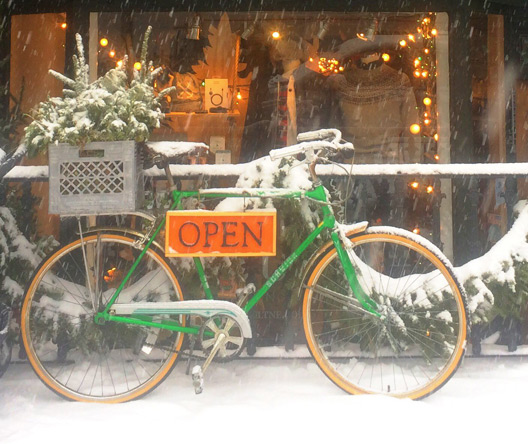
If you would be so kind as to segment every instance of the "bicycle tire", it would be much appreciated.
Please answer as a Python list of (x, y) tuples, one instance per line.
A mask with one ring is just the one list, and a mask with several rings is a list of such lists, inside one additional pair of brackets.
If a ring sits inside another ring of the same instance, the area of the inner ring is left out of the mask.
[(444, 385), (457, 369), (464, 354), (469, 326), (465, 293), (458, 281), (449, 262), (435, 246), (424, 239), (404, 230), (384, 227), (373, 227), (361, 233), (347, 236), (351, 243), (346, 249), (358, 276), (358, 281), (371, 299), (375, 300), (380, 317), (374, 316), (362, 307), (353, 295), (334, 246), (330, 243), (321, 249), (308, 267), (301, 289), (303, 297), (303, 326), (309, 350), (320, 368), (339, 387), (351, 394), (382, 394), (403, 398), (419, 399), (429, 395)]
[[(21, 334), (29, 362), (40, 379), (55, 393), (70, 400), (115, 403), (133, 400), (150, 392), (168, 376), (176, 362), (184, 334), (135, 325), (110, 322), (100, 326), (93, 321), (95, 310), (88, 289), (89, 279), (95, 289), (97, 280), (101, 289), (99, 305), (106, 303), (142, 249), (133, 238), (116, 234), (98, 233), (84, 237), (85, 253), (80, 239), (58, 249), (42, 262), (28, 286), (21, 311)], [(116, 301), (123, 303), (182, 300), (182, 291), (176, 278), (169, 265), (156, 249), (151, 247), (146, 252)], [(88, 276), (83, 256), (92, 257)], [(177, 318), (184, 326), (184, 317)]]

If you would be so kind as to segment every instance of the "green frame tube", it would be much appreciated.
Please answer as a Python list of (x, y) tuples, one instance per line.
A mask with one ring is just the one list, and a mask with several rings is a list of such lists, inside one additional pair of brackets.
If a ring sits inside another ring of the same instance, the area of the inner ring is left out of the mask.
[[(334, 228), (336, 223), (332, 208), (328, 204), (326, 189), (322, 185), (318, 185), (312, 190), (307, 191), (287, 190), (283, 192), (274, 193), (269, 190), (253, 189), (247, 192), (235, 193), (226, 193), (172, 190), (173, 202), (169, 210), (182, 209), (182, 199), (191, 197), (206, 198), (227, 198), (231, 197), (244, 198), (252, 197), (267, 198), (277, 197), (279, 193), (281, 198), (296, 199), (307, 197), (322, 204), (323, 220), (279, 267), (274, 272), (257, 292), (242, 308), (247, 313), (254, 307), (273, 285), (276, 281), (280, 279), (297, 259), (324, 230)], [(163, 219), (147, 242), (133, 265), (102, 312), (98, 313), (95, 317), (96, 323), (103, 323), (108, 321), (140, 325), (191, 334), (198, 334), (200, 329), (196, 327), (186, 327), (173, 320), (154, 321), (153, 317), (144, 315), (124, 317), (111, 314), (111, 308), (148, 249), (165, 224), (167, 218)], [(354, 269), (346, 251), (342, 246), (338, 234), (334, 231), (331, 236), (333, 242), (352, 290), (363, 307), (376, 316), (380, 316), (376, 309), (376, 304), (364, 291), (359, 283)], [(200, 257), (194, 257), (194, 262), (206, 299), (214, 300)]]

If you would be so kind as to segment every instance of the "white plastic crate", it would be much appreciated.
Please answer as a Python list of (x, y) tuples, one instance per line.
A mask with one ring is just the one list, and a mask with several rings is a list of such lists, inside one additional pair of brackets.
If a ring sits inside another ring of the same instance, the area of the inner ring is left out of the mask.
[(96, 142), (88, 143), (83, 149), (66, 144), (50, 145), (49, 150), (49, 214), (74, 215), (118, 214), (129, 211), (134, 211), (140, 208), (143, 202), (144, 194), (143, 172), (140, 153), (134, 141), (118, 141), (114, 142)]

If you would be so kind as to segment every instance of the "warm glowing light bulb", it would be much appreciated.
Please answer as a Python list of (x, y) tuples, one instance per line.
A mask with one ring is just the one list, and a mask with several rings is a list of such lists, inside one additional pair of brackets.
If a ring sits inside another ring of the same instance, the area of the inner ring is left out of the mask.
[(137, 61), (139, 62), (135, 62), (133, 66), (135, 70), (140, 71), (142, 66), (141, 63), (142, 62)]
[(111, 58), (115, 57), (116, 53), (115, 50), (110, 50), (108, 54)]
[(437, 33), (437, 29), (432, 29), (431, 31), (431, 35), (436, 36), (438, 32)]
[(281, 36), (279, 32), (277, 31), (273, 31), (272, 34), (271, 33), (273, 39), (279, 39)]
[(119, 69), (120, 68), (123, 66), (123, 62), (122, 60), (118, 60), (116, 63), (116, 65)]
[(101, 38), (100, 40), (100, 44), (102, 47), (106, 47), (108, 44), (109, 43), (107, 38)]
[(421, 75), (423, 78), (427, 78), (429, 74), (427, 70), (423, 70), (425, 71), (422, 71)]
[(313, 62), (314, 59), (311, 57), (309, 59), (310, 62)]
[(400, 46), (403, 47), (407, 46), (407, 44), (406, 40), (400, 40), (399, 43)]
[(421, 75), (421, 71), (419, 70), (415, 70), (413, 73), (414, 77), (419, 78)]
[(429, 125), (431, 122), (429, 119), (424, 119), (424, 125)]
[(383, 53), (382, 56), (383, 61), (386, 62), (390, 61), (390, 55), (387, 53)]
[(413, 42), (415, 42), (415, 38), (413, 34), (409, 34), (408, 37), (409, 40)]
[(66, 22), (62, 22), (60, 25), (60, 27), (64, 30), (66, 29), (68, 25), (67, 24)]
[(425, 48), (424, 51), (425, 54), (429, 54), (429, 49), (427, 48)]
[(414, 62), (414, 67), (416, 67), (416, 68), (420, 66), (420, 62), (421, 63), (419, 59), (415, 59)]
[(236, 98), (239, 100), (243, 99), (242, 98), (242, 96), (240, 90), (237, 90)]
[(436, 155), (435, 153), (434, 158), (436, 161), (440, 160), (440, 157), (437, 153)]
[(434, 140), (438, 142), (439, 138), (439, 136), (437, 133), (433, 135), (434, 139)]
[(411, 188), (416, 189), (420, 188), (419, 187), (419, 183), (416, 181), (414, 181), (410, 183)]
[(344, 71), (344, 67), (342, 66), (340, 66), (339, 69), (339, 71)]
[(412, 231), (414, 232), (412, 233), (418, 234), (420, 233), (420, 229), (417, 227), (415, 227)]
[(428, 97), (425, 97), (423, 100), (424, 105), (429, 106), (432, 104), (432, 99)]
[(409, 129), (411, 133), (416, 135), (416, 134), (420, 133), (421, 129), (420, 125), (415, 123), (416, 124), (412, 124)]
[(426, 192), (429, 194), (433, 193), (434, 189), (435, 188), (431, 185), (429, 185), (428, 187), (427, 185)]

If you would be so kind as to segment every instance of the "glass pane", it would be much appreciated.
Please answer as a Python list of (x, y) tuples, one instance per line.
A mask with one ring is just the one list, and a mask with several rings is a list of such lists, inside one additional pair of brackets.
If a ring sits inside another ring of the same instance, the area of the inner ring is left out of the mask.
[(232, 13), (215, 12), (193, 13), (173, 12), (169, 13), (102, 13), (99, 19), (99, 37), (107, 40), (99, 52), (99, 70), (102, 75), (127, 53), (132, 67), (140, 50), (142, 34), (150, 23), (153, 27), (149, 54), (155, 66), (164, 68), (156, 88), (175, 87), (164, 106), (168, 115), (166, 125), (155, 137), (167, 139), (196, 140), (211, 144), (213, 149), (230, 150), (232, 162), (250, 160), (268, 153), (270, 149), (294, 143), (299, 132), (326, 127), (336, 127), (342, 130), (345, 137), (356, 145), (358, 163), (401, 162), (417, 162), (434, 159), (436, 118), (435, 94), (436, 88), (434, 14), (377, 14), (298, 12)]

